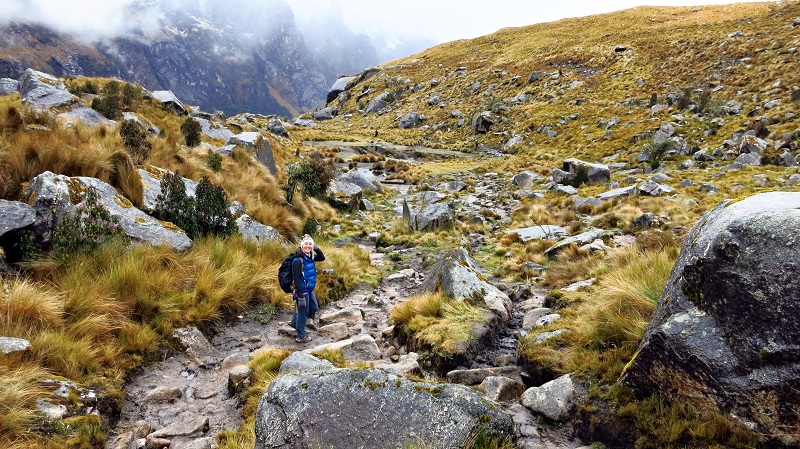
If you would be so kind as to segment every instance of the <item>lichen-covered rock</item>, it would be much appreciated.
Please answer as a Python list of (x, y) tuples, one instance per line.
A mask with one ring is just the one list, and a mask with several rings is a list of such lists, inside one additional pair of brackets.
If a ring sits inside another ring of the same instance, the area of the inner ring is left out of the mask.
[(424, 231), (436, 229), (455, 220), (455, 211), (452, 202), (447, 200), (452, 198), (442, 193), (431, 191), (427, 191), (414, 195), (410, 195), (404, 199), (402, 210), (404, 220), (415, 230)]
[(637, 354), (624, 376), (624, 382), (642, 396), (657, 393), (670, 400), (680, 400), (702, 411), (713, 410), (737, 418), (768, 438), (770, 447), (797, 447), (800, 443), (800, 390), (800, 328), (796, 325), (800, 312), (800, 193), (774, 192), (756, 195), (738, 202), (725, 202), (706, 214), (687, 237)]
[(111, 215), (117, 217), (124, 232), (131, 239), (156, 245), (165, 245), (179, 251), (188, 249), (192, 243), (190, 238), (175, 226), (158, 221), (132, 205), (129, 200), (118, 194), (114, 187), (96, 178), (82, 177), (68, 177), (47, 171), (33, 178), (22, 195), (36, 211), (36, 219), (33, 225), (33, 231), (39, 242), (50, 242), (58, 218), (68, 214), (74, 214), (76, 210), (85, 200), (85, 190), (92, 186), (97, 193), (99, 203), (108, 210)]
[(64, 84), (52, 75), (51, 75), (28, 68), (21, 78), (19, 84), (20, 97), (23, 102), (28, 104), (37, 111), (45, 111), (53, 107), (66, 106), (71, 105), (79, 101), (77, 97), (69, 93)]
[(460, 247), (448, 251), (441, 256), (440, 260), (433, 268), (419, 288), (422, 292), (440, 290), (447, 293), (451, 297), (457, 300), (463, 300), (470, 299), (480, 303), (484, 303), (486, 307), (500, 317), (503, 322), (509, 319), (510, 300), (508, 296), (486, 280), (482, 274), (478, 263), (468, 254), (466, 249)]
[(384, 370), (367, 368), (331, 370), (326, 372), (283, 375), (272, 381), (260, 402), (256, 418), (255, 430), (256, 438), (255, 449), (311, 447), (382, 449), (391, 444), (399, 446), (424, 443), (426, 447), (454, 449), (466, 447), (478, 432), (484, 432), (489, 438), (514, 439), (514, 424), (509, 414), (474, 390), (460, 385), (415, 382)]

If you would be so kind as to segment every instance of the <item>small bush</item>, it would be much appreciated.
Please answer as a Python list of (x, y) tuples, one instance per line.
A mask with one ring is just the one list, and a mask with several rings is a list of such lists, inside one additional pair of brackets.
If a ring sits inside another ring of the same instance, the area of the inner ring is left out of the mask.
[(139, 125), (132, 121), (126, 120), (121, 124), (119, 133), (123, 140), (124, 146), (133, 159), (135, 164), (142, 164), (149, 159), (152, 145), (147, 139), (147, 134)]
[(286, 165), (288, 179), (286, 184), (281, 186), (285, 193), (287, 202), (291, 203), (296, 189), (299, 187), (304, 198), (309, 196), (319, 198), (324, 195), (333, 179), (333, 167), (320, 158), (313, 158), (309, 161), (302, 161)]
[(674, 150), (677, 146), (677, 142), (671, 139), (667, 139), (661, 142), (657, 142), (651, 139), (644, 144), (641, 151), (649, 157), (651, 166), (654, 168), (658, 168), (665, 157), (669, 152)]
[(182, 177), (177, 173), (168, 173), (164, 175), (160, 183), (161, 194), (157, 196), (154, 216), (158, 219), (171, 222), (180, 228), (192, 239), (198, 232), (198, 226), (194, 212), (194, 200), (186, 195), (186, 188)]
[(185, 144), (189, 147), (194, 147), (200, 144), (201, 140), (200, 136), (202, 129), (200, 123), (192, 117), (188, 117), (181, 125), (180, 128), (181, 132), (185, 139)]
[(229, 236), (238, 231), (238, 227), (228, 208), (227, 196), (221, 188), (213, 184), (205, 177), (197, 186), (194, 213), (199, 233), (203, 235), (215, 235), (223, 237)]
[(138, 103), (141, 98), (140, 90), (127, 82), (122, 89), (122, 95), (121, 100), (123, 105), (127, 108), (129, 108)]
[(115, 81), (111, 81), (103, 88), (103, 96), (96, 98), (92, 101), (91, 107), (102, 115), (111, 120), (120, 120), (122, 117), (121, 107), (122, 109), (122, 98), (119, 89), (119, 82)]
[(207, 165), (210, 169), (216, 173), (220, 172), (222, 168), (222, 155), (213, 151), (213, 150), (209, 149), (208, 152)]
[(52, 250), (55, 256), (64, 257), (76, 252), (92, 252), (105, 243), (116, 238), (123, 238), (124, 232), (119, 224), (118, 217), (112, 216), (99, 200), (96, 190), (90, 186), (86, 191), (84, 201), (76, 210), (74, 215), (67, 215), (62, 217), (57, 224), (52, 238)]

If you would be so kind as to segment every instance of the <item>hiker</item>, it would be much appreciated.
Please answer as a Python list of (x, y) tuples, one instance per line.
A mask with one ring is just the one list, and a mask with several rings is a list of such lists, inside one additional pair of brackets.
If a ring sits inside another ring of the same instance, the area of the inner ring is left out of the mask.
[(310, 236), (306, 234), (302, 238), (300, 246), (295, 253), (295, 258), (292, 263), (292, 272), (294, 289), (292, 294), (296, 307), (296, 313), (292, 318), (290, 324), (297, 330), (296, 343), (306, 343), (312, 340), (307, 334), (305, 327), (315, 330), (314, 316), (319, 307), (314, 291), (317, 280), (315, 262), (325, 260), (325, 256)]

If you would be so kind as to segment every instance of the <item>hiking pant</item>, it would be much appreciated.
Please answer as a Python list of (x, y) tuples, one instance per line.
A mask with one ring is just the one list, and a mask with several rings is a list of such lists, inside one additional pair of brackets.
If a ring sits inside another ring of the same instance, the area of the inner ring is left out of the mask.
[(305, 329), (308, 318), (314, 318), (315, 315), (319, 308), (316, 297), (313, 291), (307, 293), (306, 300), (306, 307), (300, 307), (296, 298), (294, 299), (296, 308), (296, 314), (292, 316), (291, 322), (294, 323), (294, 326), (297, 331), (297, 338), (304, 338), (307, 333)]

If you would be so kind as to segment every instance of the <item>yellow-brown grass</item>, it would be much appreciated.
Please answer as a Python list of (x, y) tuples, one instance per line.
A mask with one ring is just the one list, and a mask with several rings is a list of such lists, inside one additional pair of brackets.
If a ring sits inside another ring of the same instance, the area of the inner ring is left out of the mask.
[(36, 439), (34, 423), (38, 416), (36, 409), (36, 400), (49, 394), (40, 385), (40, 381), (50, 374), (36, 366), (27, 364), (15, 367), (8, 367), (0, 363), (0, 447), (11, 449), (34, 447)]
[(463, 350), (465, 344), (471, 340), (473, 326), (478, 322), (485, 320), (485, 310), (470, 304), (466, 301), (458, 301), (447, 298), (439, 292), (414, 296), (395, 306), (391, 309), (389, 319), (392, 324), (399, 327), (406, 334), (424, 347), (428, 347), (437, 352), (441, 351), (447, 353), (456, 354)]

